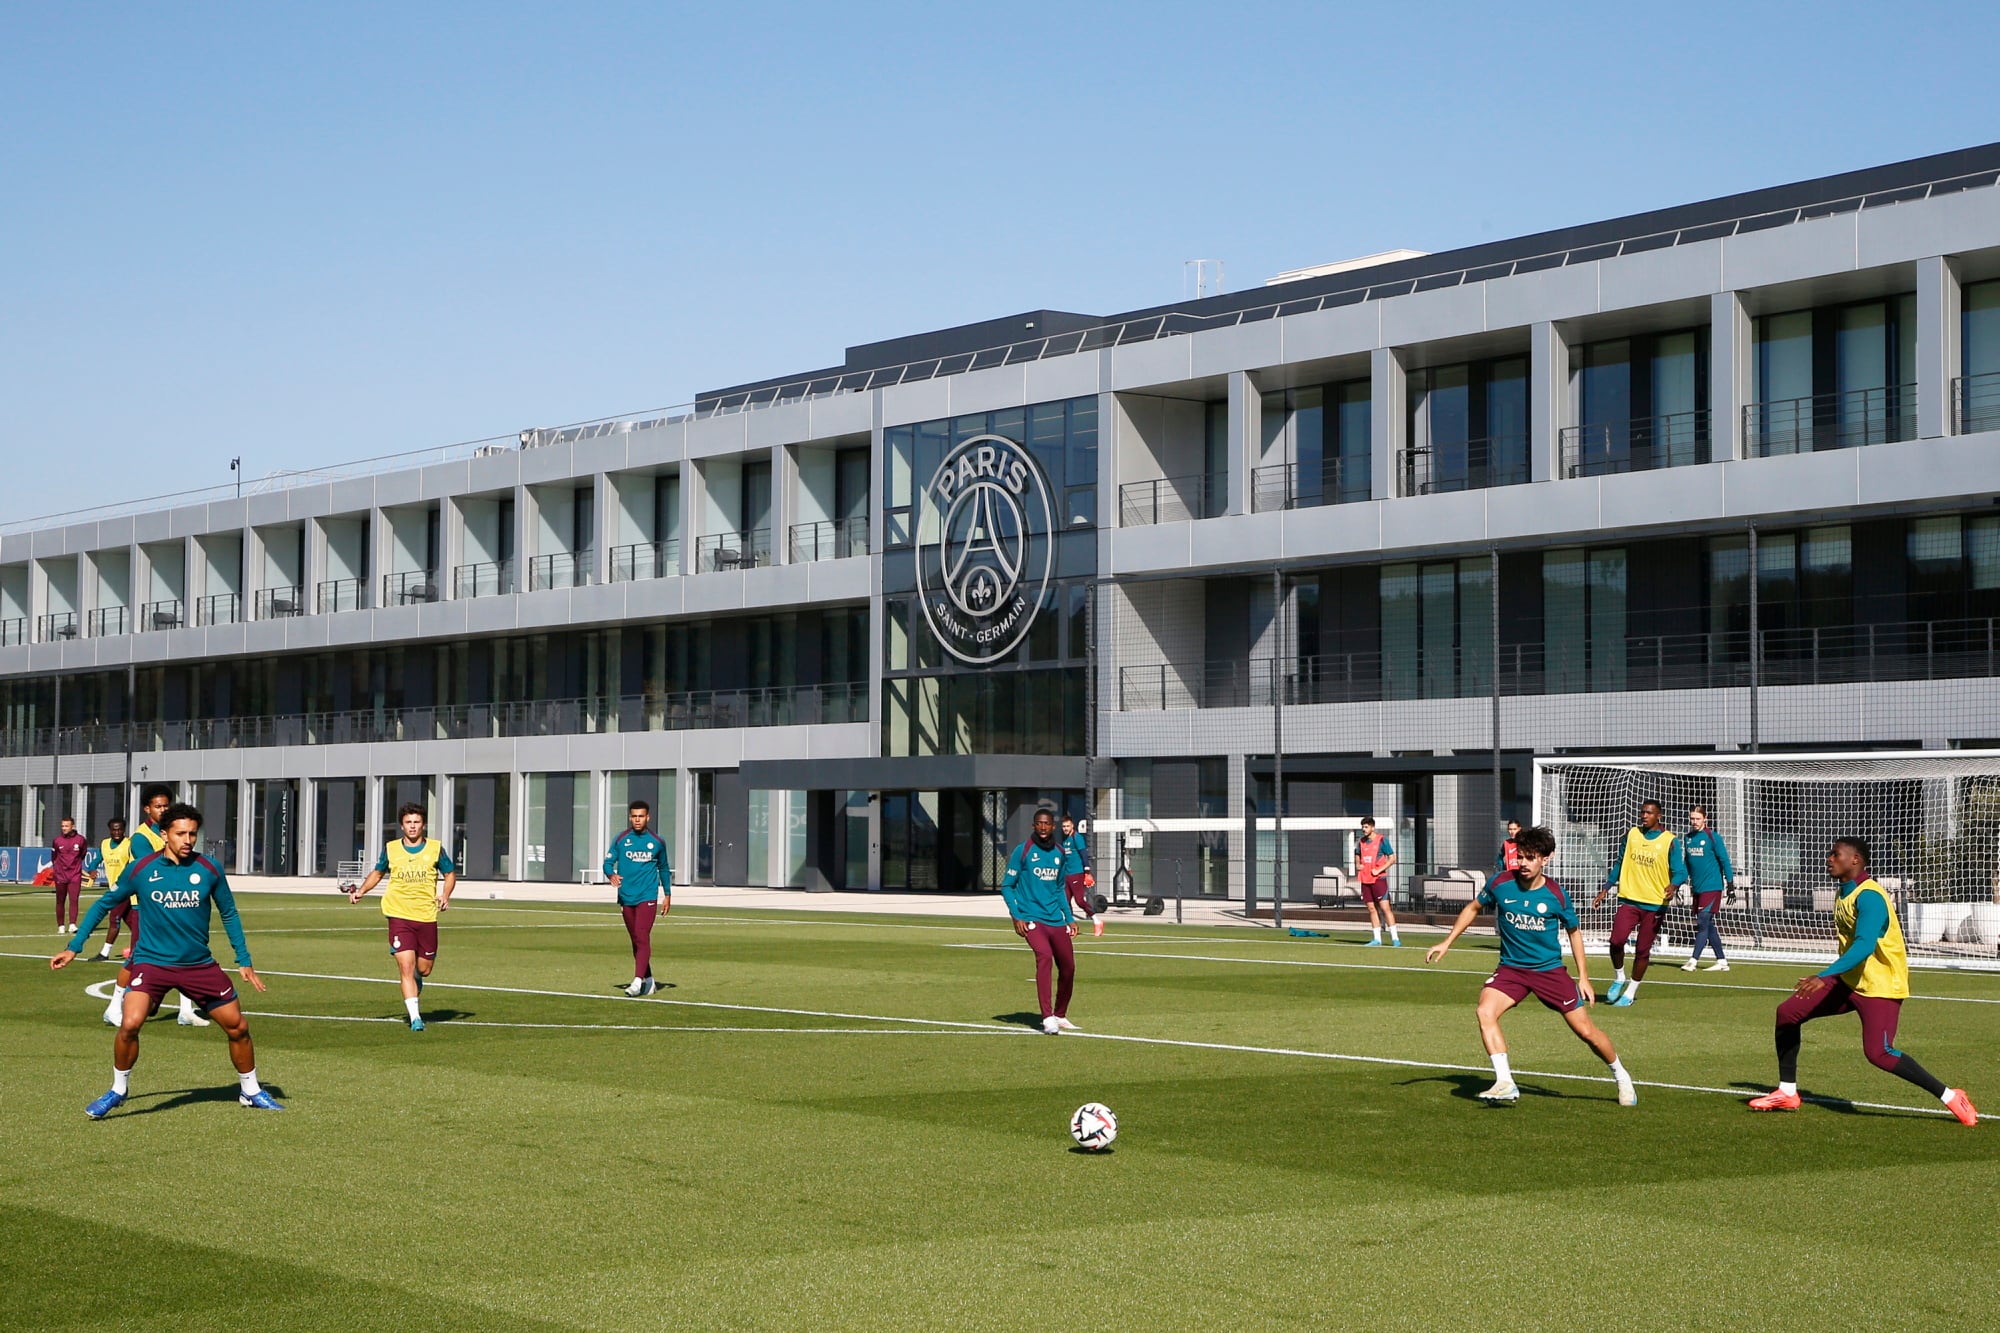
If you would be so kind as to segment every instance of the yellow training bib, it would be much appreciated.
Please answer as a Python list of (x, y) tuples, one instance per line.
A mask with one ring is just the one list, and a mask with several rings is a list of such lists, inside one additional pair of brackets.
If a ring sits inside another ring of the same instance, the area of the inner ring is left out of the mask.
[(1638, 827), (1628, 829), (1619, 877), (1618, 896), (1635, 903), (1657, 905), (1664, 903), (1673, 883), (1670, 871), (1675, 834), (1664, 830), (1658, 837), (1649, 839)]
[(1904, 999), (1910, 996), (1907, 956), (1894, 902), (1886, 889), (1872, 877), (1857, 884), (1852, 892), (1836, 899), (1834, 913), (1839, 949), (1844, 953), (1853, 942), (1861, 895), (1868, 891), (1881, 895), (1887, 910), (1888, 923), (1872, 954), (1858, 966), (1843, 974), (1841, 979), (1857, 994), (1877, 998)]
[(388, 866), (381, 908), (385, 916), (420, 922), (436, 921), (439, 915), (436, 900), (439, 860), (443, 850), (441, 842), (427, 837), (419, 849), (408, 848), (399, 837), (387, 844), (385, 856)]

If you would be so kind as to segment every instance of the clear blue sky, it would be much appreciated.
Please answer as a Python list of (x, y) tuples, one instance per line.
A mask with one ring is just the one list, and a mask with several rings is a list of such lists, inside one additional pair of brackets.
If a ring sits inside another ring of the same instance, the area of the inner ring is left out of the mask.
[(1045, 306), (1103, 314), (1180, 297), (1186, 258), (1222, 257), (1234, 291), (1283, 269), (1401, 246), (1436, 250), (2000, 139), (1997, 5), (1880, 4), (1623, 6), (1230, 4), (624, 5), (69, 5), (15, 1), (0, 13), (0, 520), (229, 480), (228, 458), (242, 453), (249, 476), (686, 401), (700, 389), (838, 363), (845, 345)]

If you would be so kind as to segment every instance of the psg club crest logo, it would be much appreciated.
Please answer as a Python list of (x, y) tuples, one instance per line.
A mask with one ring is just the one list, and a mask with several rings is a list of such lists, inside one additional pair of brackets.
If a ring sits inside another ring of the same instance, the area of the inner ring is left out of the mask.
[(1034, 457), (1017, 442), (995, 435), (979, 435), (963, 441), (945, 456), (923, 493), (930, 521), (921, 525), (917, 554), (921, 599), (927, 622), (946, 651), (967, 664), (984, 665), (1005, 657), (1024, 638), (1034, 620), (1052, 576), (1054, 511), (1050, 488)]

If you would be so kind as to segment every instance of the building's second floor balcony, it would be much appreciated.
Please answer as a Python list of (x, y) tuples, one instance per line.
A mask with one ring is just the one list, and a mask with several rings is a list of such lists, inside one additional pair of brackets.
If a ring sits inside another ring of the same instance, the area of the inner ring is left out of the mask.
[(392, 607), (437, 602), (440, 598), (440, 591), (434, 571), (425, 569), (393, 572), (383, 575), (381, 607)]
[(0, 646), (12, 646), (28, 643), (28, 622), (26, 617), (13, 617), (0, 620)]
[(1287, 463), (1256, 467), (1251, 474), (1252, 505), (1255, 512), (1267, 512), (1365, 501), (1370, 498), (1371, 479), (1368, 458), (1362, 456), (1327, 458), (1313, 464)]
[(1996, 430), (2000, 430), (2000, 372), (1957, 377), (1952, 395), (1954, 414), (1954, 433), (1962, 434)]
[(1567, 478), (1592, 477), (1704, 464), (1711, 460), (1709, 413), (1705, 408), (1680, 413), (1566, 427), (1561, 431), (1562, 475)]
[(258, 590), (253, 596), (252, 607), (254, 620), (262, 621), (294, 617), (304, 614), (305, 608), (304, 589), (295, 585)]
[(1530, 479), (1528, 437), (1524, 432), (1462, 441), (1436, 441), (1402, 450), (1399, 458), (1403, 496), (1416, 496), (1526, 484)]
[(704, 534), (698, 538), (696, 548), (696, 572), (722, 572), (770, 565), (772, 557), (771, 532), (767, 527), (743, 532), (723, 532)]
[(1742, 428), (1746, 455), (1762, 457), (1855, 447), (1914, 439), (1916, 434), (1917, 387), (1912, 383), (1831, 393), (1744, 405)]
[(331, 614), (364, 609), (366, 588), (362, 580), (354, 577), (321, 581), (316, 588), (315, 609), (318, 614)]
[(95, 608), (86, 615), (86, 634), (91, 638), (129, 633), (131, 625), (131, 615), (129, 609), (121, 606)]
[(586, 587), (592, 583), (594, 570), (594, 551), (587, 548), (576, 552), (555, 552), (533, 557), (528, 561), (528, 591)]
[(236, 593), (219, 593), (202, 597), (195, 602), (195, 624), (205, 626), (236, 624), (241, 618), (241, 600)]
[(39, 642), (55, 642), (78, 639), (81, 633), (80, 621), (76, 613), (66, 611), (45, 614), (37, 618), (35, 638)]
[(805, 563), (867, 555), (869, 547), (869, 528), (867, 517), (857, 516), (838, 521), (826, 520), (793, 524), (788, 531), (787, 559), (791, 563)]
[(383, 743), (855, 723), (868, 721), (869, 691), (865, 681), (844, 683), (425, 707), (386, 708), (134, 723), (102, 723), (0, 730), (0, 758), (63, 754), (210, 750)]
[[(1752, 684), (1771, 687), (2000, 677), (2000, 619), (1986, 618), (1764, 629), (1758, 636), (1760, 651), (1753, 665), (1748, 631), (1635, 636), (1596, 643), (1502, 645), (1497, 676), (1498, 693), (1508, 697), (1645, 691), (1742, 688)], [(1206, 662), (1195, 668), (1167, 664), (1125, 665), (1119, 672), (1119, 708), (1128, 711), (1271, 707), (1280, 694), (1289, 705), (1341, 704), (1401, 700), (1491, 697), (1496, 681), (1490, 650), (1453, 648), (1429, 652), (1364, 652)]]
[(677, 576), (680, 570), (680, 541), (675, 537), (658, 541), (627, 544), (611, 548), (610, 578), (617, 582), (645, 580)]
[(1119, 489), (1121, 526), (1132, 527), (1216, 517), (1227, 511), (1227, 477), (1210, 473), (1138, 481), (1122, 484)]
[(512, 561), (490, 561), (457, 566), (453, 568), (452, 595), (455, 600), (461, 600), (510, 594), (516, 590)]

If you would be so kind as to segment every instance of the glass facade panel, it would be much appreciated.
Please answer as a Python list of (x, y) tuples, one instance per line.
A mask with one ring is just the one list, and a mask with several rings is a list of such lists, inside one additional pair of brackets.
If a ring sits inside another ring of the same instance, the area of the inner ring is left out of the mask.
[(528, 881), (577, 883), (586, 866), (590, 841), (589, 818), (589, 774), (579, 772), (529, 774), (526, 778), (526, 825), (523, 874)]
[(453, 810), (451, 852), (462, 877), (469, 880), (507, 880), (512, 876), (511, 839), (512, 776), (504, 774), (462, 774), (453, 779)]
[(1447, 698), (1456, 695), (1456, 565), (1451, 563), (1425, 564), (1421, 570), (1422, 661), (1423, 696), (1429, 698)]
[(1589, 603), (1591, 686), (1593, 690), (1614, 691), (1625, 689), (1627, 660), (1626, 627), (1627, 593), (1627, 563), (1624, 549), (1590, 551), (1588, 576)]
[(252, 833), (250, 868), (252, 873), (270, 876), (289, 876), (298, 872), (296, 861), (299, 840), (299, 783), (297, 779), (257, 781), (252, 786)]
[(1384, 689), (1390, 699), (1417, 698), (1420, 680), (1419, 670), (1421, 657), (1419, 638), (1420, 615), (1418, 567), (1414, 563), (1383, 566), (1380, 572), (1380, 593)]
[(1578, 692), (1587, 687), (1587, 565), (1585, 552), (1578, 550), (1545, 551), (1542, 560), (1546, 689), (1552, 693)]
[(1968, 377), (2000, 373), (2000, 279), (1966, 285), (1962, 290), (1961, 335), (1961, 358), (1963, 374)]
[(333, 778), (318, 781), (315, 790), (315, 832), (313, 868), (317, 874), (334, 875), (342, 862), (369, 861), (364, 845), (366, 838), (365, 778)]
[(1459, 672), (1459, 693), (1462, 698), (1490, 694), (1493, 688), (1492, 661), (1493, 599), (1492, 566), (1488, 557), (1462, 559), (1458, 564)]

